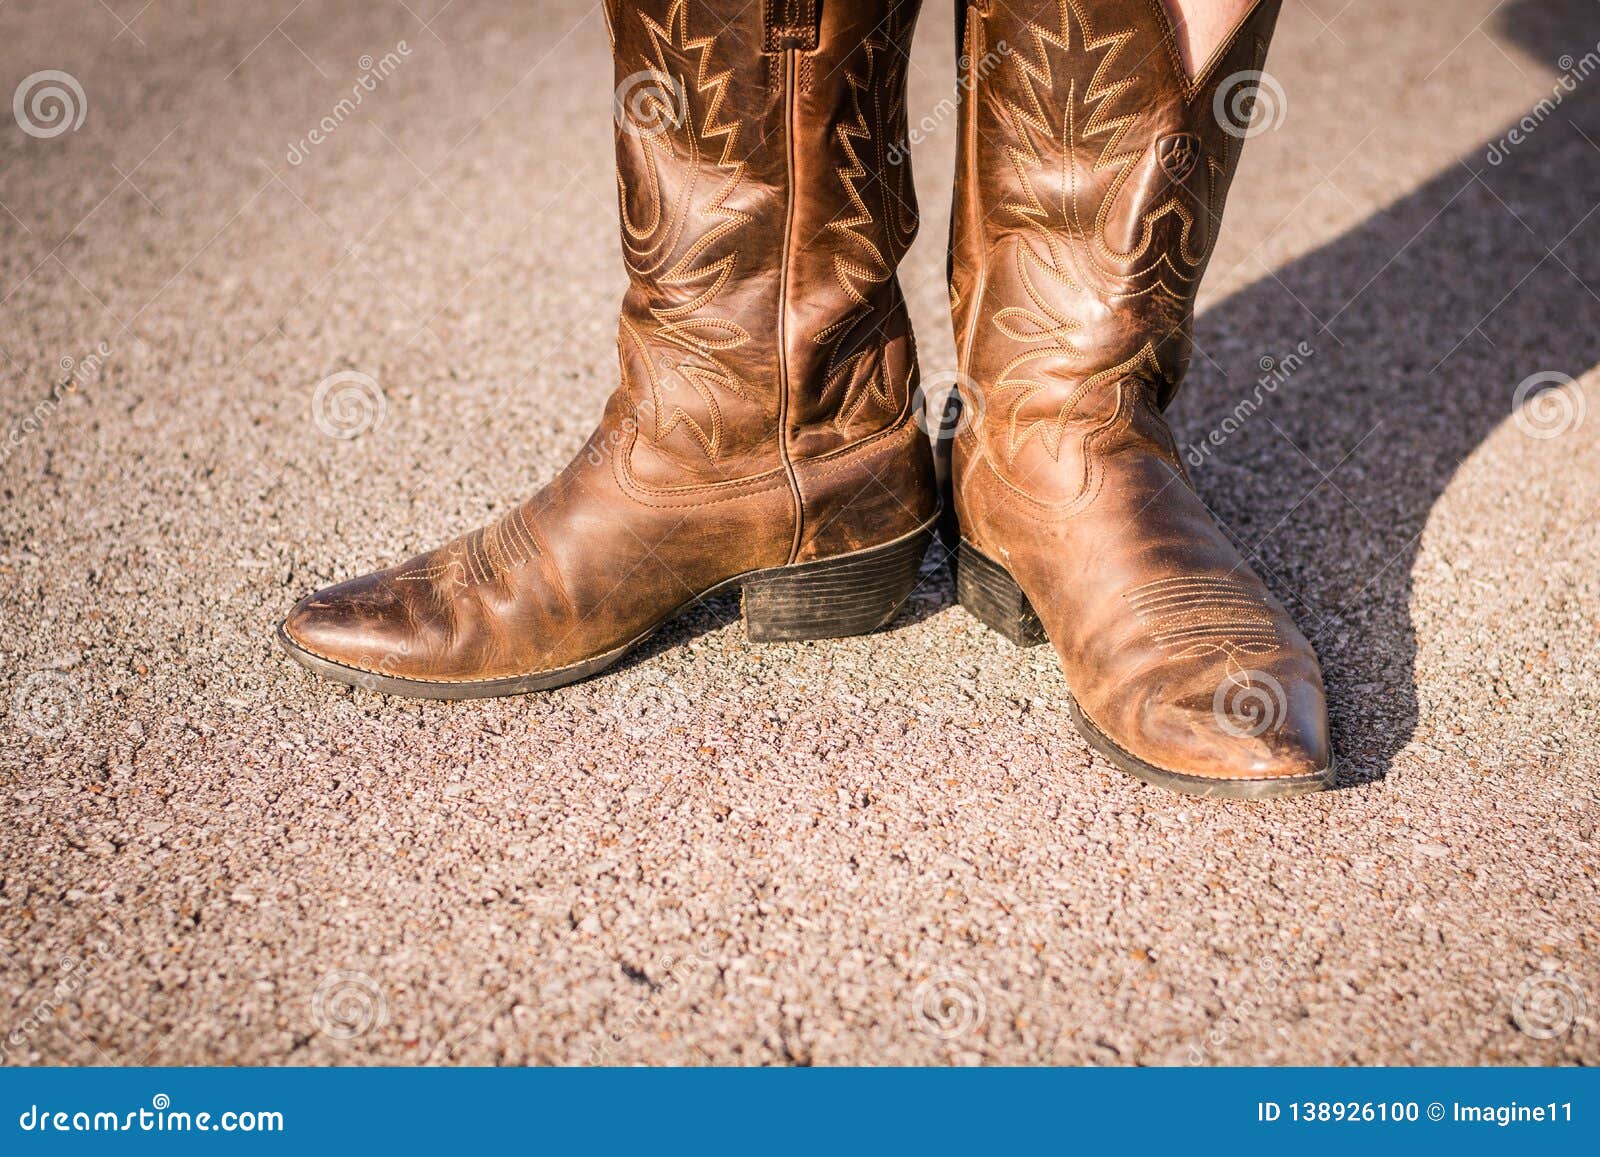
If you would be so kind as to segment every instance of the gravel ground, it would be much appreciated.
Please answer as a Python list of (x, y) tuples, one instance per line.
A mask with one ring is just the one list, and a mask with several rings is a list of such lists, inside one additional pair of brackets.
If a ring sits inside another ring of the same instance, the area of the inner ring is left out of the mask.
[[(1203, 305), (1195, 372), (1173, 418), (1203, 494), (1311, 633), (1326, 663), (1343, 790), (1278, 804), (1200, 803), (1145, 788), (1096, 759), (1072, 731), (1052, 655), (1014, 649), (964, 615), (935, 566), (900, 621), (870, 640), (755, 647), (725, 599), (686, 616), (614, 673), (540, 697), (449, 705), (393, 701), (315, 681), (271, 645), (271, 627), (302, 592), (430, 545), (515, 503), (575, 451), (613, 384), (613, 310), (622, 286), (611, 170), (609, 64), (599, 11), (575, 0), (250, 3), (12, 0), (0, 9), (0, 96), (49, 68), (79, 83), (83, 124), (50, 137), (0, 122), (0, 399), (11, 435), (0, 449), (0, 694), (0, 1048), (7, 1063), (1544, 1063), (1600, 1061), (1600, 709), (1600, 470), (1600, 80), (1561, 87), (1600, 39), (1595, 0), (1289, 0), (1268, 68), (1283, 87), (1282, 122), (1250, 143)], [(917, 155), (926, 221), (905, 275), (930, 372), (952, 358), (942, 276), (953, 126), (941, 120)], [(934, 2), (918, 36), (913, 115), (930, 114), (952, 87), (948, 6)], [(324, 414), (367, 429), (339, 439), (313, 421), (313, 390), (338, 372), (381, 387), (382, 409)], [(334, 108), (375, 72), (353, 116)], [(1538, 373), (1575, 382), (1529, 398)]]

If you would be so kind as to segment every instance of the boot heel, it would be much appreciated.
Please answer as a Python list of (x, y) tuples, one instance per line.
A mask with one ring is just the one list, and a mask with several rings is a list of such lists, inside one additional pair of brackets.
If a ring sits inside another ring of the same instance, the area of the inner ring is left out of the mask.
[(868, 633), (888, 623), (898, 613), (916, 586), (919, 568), (934, 531), (931, 524), (891, 543), (838, 557), (772, 569), (751, 577), (743, 583), (743, 611), (750, 639), (763, 643), (845, 637)]
[(1025, 593), (1005, 569), (963, 541), (959, 545), (956, 568), (956, 586), (959, 603), (972, 615), (1017, 646), (1033, 646), (1047, 642), (1047, 637), (1040, 621)]

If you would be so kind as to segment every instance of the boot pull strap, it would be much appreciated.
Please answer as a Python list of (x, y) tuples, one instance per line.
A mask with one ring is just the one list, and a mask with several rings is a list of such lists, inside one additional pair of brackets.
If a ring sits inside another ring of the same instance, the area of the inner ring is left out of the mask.
[(763, 0), (765, 35), (764, 52), (775, 53), (790, 49), (812, 52), (818, 48), (821, 0)]

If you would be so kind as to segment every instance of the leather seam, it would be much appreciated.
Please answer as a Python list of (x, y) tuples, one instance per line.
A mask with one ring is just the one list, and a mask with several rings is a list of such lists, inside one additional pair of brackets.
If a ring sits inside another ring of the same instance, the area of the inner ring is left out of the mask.
[[(1104, 469), (1095, 470), (1092, 451), (1094, 443), (1109, 435), (1114, 429), (1125, 426), (1131, 421), (1123, 391), (1126, 384), (1125, 380), (1118, 383), (1118, 408), (1113, 418), (1085, 434), (1083, 438), (1083, 448), (1085, 480), (1078, 494), (1066, 502), (1050, 503), (1040, 500), (1007, 478), (998, 468), (980, 442), (978, 449), (984, 466), (1007, 491), (1028, 508), (1020, 512), (1041, 523), (1073, 517), (1093, 503), (1103, 489), (1105, 477)], [(1163, 454), (1159, 460), (1172, 464)], [(1177, 471), (1179, 480), (1183, 479), (1182, 473)]]
[(789, 451), (788, 433), (791, 369), (788, 345), (789, 333), (788, 318), (792, 277), (793, 239), (796, 215), (795, 116), (796, 112), (794, 62), (793, 53), (785, 53), (783, 60), (783, 106), (786, 196), (778, 298), (777, 338), (779, 393), (777, 429), (777, 444), (782, 470), (790, 490), (793, 513), (793, 531), (787, 563), (795, 563), (804, 540), (805, 505), (804, 499)]
[[(662, 509), (694, 508), (761, 495), (776, 489), (774, 482), (782, 476), (780, 471), (774, 470), (746, 478), (667, 489), (648, 487), (633, 476), (630, 464), (626, 461), (638, 439), (636, 432), (630, 436), (626, 454), (613, 454), (613, 471), (619, 485), (631, 500), (648, 507)], [(738, 492), (694, 502), (650, 501), (646, 496), (665, 499), (676, 493), (696, 494), (726, 488), (740, 488)]]
[(1238, 20), (1233, 29), (1202, 65), (1198, 73), (1191, 79), (1183, 63), (1176, 42), (1176, 29), (1162, 0), (1146, 0), (1162, 27), (1161, 39), (1166, 47), (1180, 84), (1185, 104), (1192, 104), (1195, 96), (1210, 83), (1212, 74), (1235, 48), (1248, 25), (1252, 24), (1267, 0), (1255, 0), (1248, 12)]
[(819, 39), (818, 0), (763, 0), (764, 50), (768, 55), (793, 49), (808, 52), (817, 51)]
[(850, 468), (851, 463), (841, 460), (869, 450), (878, 448), (876, 444), (895, 437), (905, 437), (907, 433), (918, 431), (918, 426), (903, 416), (896, 424), (876, 434), (841, 448), (813, 458), (799, 460), (797, 465), (809, 467), (813, 464), (827, 464), (807, 472), (815, 476), (828, 476)]
[(425, 678), (401, 675), (351, 663), (344, 659), (327, 654), (290, 636), (290, 642), (295, 648), (346, 669), (402, 682), (433, 685), (489, 684), (510, 680), (528, 678), (558, 672), (571, 667), (581, 666), (586, 660), (560, 667), (546, 668), (509, 675), (484, 678)]

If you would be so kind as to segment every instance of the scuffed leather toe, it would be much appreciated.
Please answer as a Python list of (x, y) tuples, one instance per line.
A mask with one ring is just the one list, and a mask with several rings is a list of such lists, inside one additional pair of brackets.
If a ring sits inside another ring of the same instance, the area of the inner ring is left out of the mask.
[[(1331, 763), (1322, 688), (1300, 680), (1284, 680), (1260, 670), (1226, 674), (1212, 693), (1168, 701), (1153, 695), (1142, 701), (1135, 729), (1119, 742), (1135, 756), (1176, 774), (1225, 780), (1275, 780), (1326, 776)], [(1172, 766), (1174, 753), (1182, 753), (1182, 766)]]
[(1142, 721), (1139, 728), (1113, 735), (1073, 701), (1069, 704), (1078, 729), (1089, 744), (1121, 769), (1155, 786), (1201, 797), (1260, 799), (1298, 795), (1322, 790), (1334, 785), (1334, 769), (1319, 708), (1321, 694), (1301, 694), (1302, 707), (1285, 707), (1283, 717), (1266, 727), (1270, 716), (1257, 714), (1253, 708), (1240, 720), (1197, 705), (1156, 700), (1148, 701), (1136, 717)]
[(279, 630), (285, 643), (320, 659), (373, 674), (406, 676), (407, 658), (413, 652), (414, 618), (405, 605), (405, 600), (386, 571), (347, 580), (313, 593), (294, 606)]
[[(1250, 655), (1224, 650), (1173, 661), (1165, 652), (1142, 650), (1134, 639), (1120, 652), (1119, 677), (1113, 682), (1085, 683), (1086, 697), (1077, 701), (1075, 716), (1090, 742), (1124, 768), (1152, 782), (1200, 794), (1250, 797), (1306, 791), (1332, 783), (1332, 764), (1324, 690), (1314, 650), (1284, 616), (1274, 630), (1280, 641), (1275, 650)], [(1263, 609), (1281, 616), (1281, 608), (1263, 593)]]

